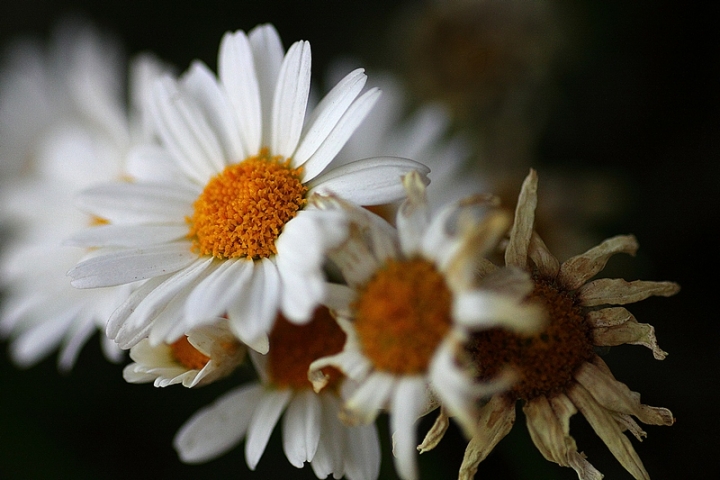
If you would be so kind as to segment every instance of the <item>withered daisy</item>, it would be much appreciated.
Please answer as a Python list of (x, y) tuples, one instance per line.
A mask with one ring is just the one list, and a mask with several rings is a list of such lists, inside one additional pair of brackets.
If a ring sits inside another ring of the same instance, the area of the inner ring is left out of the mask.
[[(545, 458), (562, 466), (573, 468), (581, 480), (601, 479), (601, 475), (578, 450), (569, 430), (570, 417), (579, 411), (628, 472), (636, 479), (649, 479), (648, 474), (624, 431), (629, 430), (639, 441), (646, 435), (633, 417), (645, 424), (672, 425), (675, 420), (669, 410), (645, 405), (640, 402), (640, 395), (615, 379), (605, 362), (595, 353), (595, 348), (625, 344), (646, 345), (658, 360), (667, 356), (658, 346), (652, 325), (639, 323), (622, 305), (636, 302), (652, 296), (670, 296), (678, 292), (680, 286), (671, 282), (631, 281), (603, 278), (589, 281), (604, 268), (609, 258), (616, 253), (634, 254), (639, 246), (632, 235), (615, 236), (586, 252), (560, 263), (548, 250), (534, 230), (534, 214), (537, 202), (537, 174), (532, 169), (522, 186), (505, 256), (505, 265), (524, 268), (533, 276), (534, 288), (528, 299), (543, 303), (549, 317), (545, 330), (531, 336), (495, 329), (474, 333), (466, 348), (478, 370), (480, 379), (490, 379), (509, 364), (517, 373), (520, 379), (509, 391), (495, 395), (483, 407), (477, 432), (468, 445), (460, 472), (460, 479), (473, 478), (479, 464), (511, 429), (515, 419), (515, 402), (521, 400), (531, 438)], [(431, 449), (440, 436), (436, 434), (421, 447)], [(445, 420), (441, 418), (437, 421), (443, 426)]]

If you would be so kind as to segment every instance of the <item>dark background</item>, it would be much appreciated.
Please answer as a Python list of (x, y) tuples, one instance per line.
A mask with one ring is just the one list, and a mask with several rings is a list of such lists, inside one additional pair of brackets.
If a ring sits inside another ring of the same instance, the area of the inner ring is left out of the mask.
[[(545, 119), (531, 148), (531, 165), (539, 170), (542, 204), (544, 172), (596, 172), (612, 175), (623, 187), (623, 210), (593, 227), (591, 233), (599, 239), (619, 233), (635, 233), (642, 247), (634, 261), (616, 260), (608, 267), (626, 271), (628, 279), (669, 280), (679, 282), (683, 289), (674, 299), (650, 299), (629, 307), (640, 321), (654, 324), (661, 347), (671, 354), (660, 363), (644, 347), (620, 346), (603, 353), (617, 378), (642, 395), (643, 403), (670, 408), (678, 420), (673, 427), (647, 427), (648, 437), (642, 444), (631, 439), (653, 479), (714, 478), (717, 468), (720, 393), (717, 370), (720, 365), (720, 328), (714, 303), (719, 265), (717, 243), (720, 112), (718, 100), (719, 11), (709, 2), (690, 6), (683, 2), (609, 0), (600, 2), (554, 2), (568, 27), (570, 48), (559, 55), (552, 79), (552, 100), (543, 111)], [(177, 429), (192, 413), (228, 389), (231, 382), (222, 382), (196, 391), (125, 384), (120, 367), (103, 361), (96, 338), (83, 351), (74, 370), (66, 376), (57, 373), (54, 356), (28, 371), (17, 370), (7, 359), (5, 344), (0, 345), (0, 479), (227, 478), (315, 478), (310, 468), (296, 470), (284, 459), (277, 430), (256, 472), (248, 472), (241, 447), (208, 465), (190, 466), (180, 463), (170, 443)], [(226, 30), (250, 29), (259, 23), (274, 22), (286, 45), (303, 38), (312, 43), (314, 75), (322, 81), (321, 73), (337, 55), (353, 54), (369, 67), (394, 69), (403, 64), (397, 34), (406, 19), (417, 13), (420, 3), (385, 0), (341, 1), (226, 2), (70, 1), (31, 0), (0, 3), (0, 38), (2, 44), (19, 33), (46, 36), (61, 14), (79, 13), (117, 34), (131, 54), (148, 49), (184, 70), (195, 57), (214, 67), (220, 38)], [(574, 472), (544, 461), (531, 444), (521, 416), (513, 432), (481, 466), (477, 478), (576, 479)], [(422, 479), (455, 478), (465, 441), (452, 429), (438, 449), (421, 457)], [(610, 479), (630, 478), (578, 414), (570, 426), (579, 448)], [(395, 478), (390, 457), (384, 457), (381, 478)], [(456, 122), (458, 130), (472, 131), (478, 121)], [(387, 427), (381, 429), (384, 452), (389, 452)], [(397, 72), (413, 83), (414, 71)], [(502, 162), (503, 158), (484, 158), (484, 162)], [(572, 206), (578, 199), (570, 197), (562, 200)]]

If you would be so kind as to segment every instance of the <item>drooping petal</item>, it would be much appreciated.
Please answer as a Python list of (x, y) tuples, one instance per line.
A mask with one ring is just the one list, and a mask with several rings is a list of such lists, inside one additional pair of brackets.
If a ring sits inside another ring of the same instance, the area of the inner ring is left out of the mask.
[(183, 425), (174, 438), (173, 445), (182, 461), (186, 463), (201, 463), (216, 458), (234, 447), (245, 435), (253, 415), (254, 406), (258, 405), (263, 396), (264, 389), (261, 385), (254, 383), (249, 385), (237, 388), (222, 396), (212, 404), (205, 407), (196, 413)]
[(569, 291), (577, 289), (602, 270), (605, 266), (610, 257), (618, 253), (625, 253), (634, 255), (638, 248), (638, 243), (634, 236), (630, 235), (622, 235), (613, 237), (604, 241), (600, 244), (584, 253), (571, 258), (562, 263), (557, 280)]
[(510, 432), (515, 420), (515, 407), (514, 402), (501, 395), (495, 395), (490, 400), (481, 410), (476, 432), (466, 447), (458, 478), (460, 480), (470, 480), (474, 479), (479, 463), (483, 461), (499, 442), (503, 438)]
[(391, 406), (390, 427), (393, 434), (393, 450), (396, 468), (402, 479), (411, 480), (418, 478), (416, 451), (417, 443), (415, 429), (415, 423), (427, 404), (427, 386), (425, 380), (421, 375), (417, 377), (406, 377), (399, 380), (391, 399)]
[(306, 390), (298, 393), (288, 407), (283, 418), (282, 435), (283, 449), (287, 458), (292, 465), (298, 468), (303, 468), (304, 462), (308, 462), (313, 459), (317, 450), (321, 432), (321, 400), (312, 390)]
[(578, 298), (583, 306), (616, 305), (623, 305), (637, 302), (645, 299), (651, 296), (662, 296), (667, 297), (676, 294), (680, 289), (679, 285), (673, 282), (636, 281), (628, 282), (622, 279), (608, 279), (604, 278), (589, 282), (581, 287), (577, 290)]
[(505, 254), (505, 262), (507, 266), (527, 267), (528, 251), (534, 227), (535, 210), (537, 205), (537, 186), (538, 180), (536, 171), (532, 168), (530, 172), (523, 182), (518, 199), (513, 226), (510, 232), (510, 239)]
[(412, 170), (416, 170), (422, 174), (424, 183), (429, 183), (426, 177), (429, 170), (423, 165), (411, 160), (394, 157), (377, 157), (352, 162), (328, 171), (312, 180), (309, 184), (308, 196), (316, 193), (322, 195), (337, 195), (356, 204), (365, 206), (385, 204), (401, 199), (405, 194), (401, 181), (402, 177)]
[(271, 434), (275, 427), (280, 416), (288, 403), (291, 399), (293, 392), (289, 389), (284, 390), (277, 390), (270, 392), (266, 391), (262, 401), (258, 402), (248, 427), (248, 432), (245, 447), (245, 454), (248, 467), (253, 471), (264, 451)]

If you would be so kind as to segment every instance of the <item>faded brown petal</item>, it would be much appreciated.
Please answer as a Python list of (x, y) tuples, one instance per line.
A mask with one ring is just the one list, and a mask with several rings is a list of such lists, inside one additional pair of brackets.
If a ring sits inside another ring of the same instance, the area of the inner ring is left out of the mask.
[(595, 328), (593, 331), (594, 344), (598, 346), (615, 346), (625, 344), (643, 345), (651, 349), (655, 359), (662, 360), (666, 358), (667, 353), (660, 348), (655, 337), (655, 330), (653, 326), (645, 323), (638, 323), (633, 316), (624, 323), (615, 326)]
[(649, 476), (628, 438), (622, 432), (619, 426), (610, 413), (596, 401), (590, 393), (581, 384), (576, 384), (568, 390), (567, 394), (574, 404), (583, 415), (596, 433), (608, 447), (615, 457), (636, 480), (649, 480)]
[(513, 426), (515, 418), (515, 404), (502, 395), (495, 395), (480, 411), (477, 431), (466, 448), (462, 464), (460, 468), (458, 480), (472, 480), (476, 474), (479, 463), (487, 457), (501, 439), (507, 435)]
[(623, 307), (609, 307), (598, 310), (592, 311), (586, 313), (586, 319), (594, 328), (603, 327), (609, 327), (622, 324), (631, 319), (635, 318), (628, 310)]
[(434, 449), (443, 437), (449, 426), (449, 417), (446, 413), (444, 408), (441, 407), (438, 415), (433, 425), (426, 435), (422, 443), (417, 448), (421, 454)]
[(578, 289), (578, 297), (582, 306), (615, 305), (621, 305), (638, 302), (652, 296), (670, 296), (676, 294), (680, 289), (679, 285), (673, 282), (636, 281), (628, 282), (622, 279), (599, 279), (588, 283)]
[(510, 237), (505, 254), (505, 265), (510, 266), (527, 267), (528, 250), (534, 226), (534, 221), (535, 211), (537, 204), (537, 187), (538, 179), (536, 170), (532, 169), (524, 181), (519, 195), (515, 213), (514, 223), (510, 232)]
[(554, 279), (558, 274), (560, 268), (560, 264), (556, 257), (551, 253), (543, 241), (537, 233), (533, 232), (530, 242), (529, 249), (529, 254), (530, 258), (536, 266), (543, 277), (550, 279)]
[(496, 247), (506, 233), (511, 221), (510, 215), (506, 210), (494, 209), (487, 213), (481, 222), (468, 218), (466, 220), (460, 219), (460, 245), (446, 268), (446, 277), (451, 288), (459, 290), (466, 290), (474, 286), (478, 277), (478, 270), (487, 270), (489, 261), (484, 257)]
[(612, 412), (633, 415), (645, 424), (660, 425), (672, 425), (675, 421), (669, 409), (648, 406), (640, 403), (640, 394), (632, 391), (624, 384), (616, 380), (592, 363), (584, 363), (575, 374), (575, 379), (590, 393), (598, 404)]
[(640, 441), (647, 437), (647, 433), (640, 427), (630, 415), (624, 414), (619, 414), (617, 413), (612, 415), (621, 428), (622, 431), (628, 430), (634, 437)]
[(567, 397), (561, 394), (555, 397), (550, 401), (544, 396), (537, 397), (526, 403), (523, 409), (526, 416), (528, 430), (535, 445), (545, 458), (564, 467), (571, 467), (576, 471), (580, 480), (600, 480), (603, 476), (586, 461), (583, 455), (577, 452), (577, 448), (574, 440), (569, 434), (569, 419), (577, 411)]
[(567, 260), (561, 265), (558, 277), (558, 281), (568, 290), (575, 290), (584, 284), (603, 269), (610, 257), (617, 253), (626, 253), (634, 256), (638, 248), (638, 243), (634, 236), (630, 235), (621, 235), (607, 239), (597, 246), (590, 249), (584, 253), (571, 258)]

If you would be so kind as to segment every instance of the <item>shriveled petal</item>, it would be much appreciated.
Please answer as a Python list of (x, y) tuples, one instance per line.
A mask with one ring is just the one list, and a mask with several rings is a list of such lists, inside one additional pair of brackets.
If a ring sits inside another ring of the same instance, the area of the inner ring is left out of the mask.
[(667, 297), (678, 293), (680, 289), (679, 285), (673, 282), (636, 281), (628, 282), (622, 279), (599, 279), (590, 282), (584, 285), (577, 290), (578, 298), (583, 306), (614, 305), (623, 305), (637, 302), (645, 299), (651, 296), (662, 296)]
[(402, 199), (405, 193), (400, 179), (412, 170), (416, 170), (422, 174), (424, 184), (430, 183), (426, 176), (429, 171), (427, 167), (412, 160), (394, 157), (377, 157), (349, 163), (328, 171), (310, 181), (308, 195), (315, 193), (323, 195), (337, 195), (347, 200), (363, 206), (385, 204)]
[(444, 436), (450, 424), (448, 415), (445, 410), (445, 408), (441, 406), (437, 417), (431, 428), (426, 434), (421, 444), (417, 448), (420, 454), (427, 452), (435, 448), (440, 441)]
[(263, 397), (264, 388), (256, 382), (249, 385), (237, 388), (223, 395), (212, 404), (205, 407), (196, 413), (183, 425), (174, 438), (173, 445), (184, 463), (201, 463), (218, 457), (236, 445), (244, 437), (249, 425), (255, 408)]
[(90, 288), (111, 286), (134, 282), (179, 271), (193, 263), (197, 258), (197, 254), (192, 252), (189, 242), (177, 242), (139, 249), (120, 251), (94, 257), (81, 262), (66, 274), (72, 278), (71, 284), (77, 288)]
[(544, 278), (555, 279), (560, 269), (560, 264), (556, 257), (551, 253), (543, 241), (537, 233), (533, 231), (530, 241), (528, 252), (529, 257), (536, 266), (539, 272)]
[(618, 412), (624, 414), (633, 415), (646, 424), (671, 426), (675, 421), (669, 409), (648, 406), (640, 403), (640, 394), (632, 391), (624, 384), (616, 380), (612, 376), (608, 375), (595, 365), (591, 363), (584, 363), (576, 373), (575, 378), (592, 396), (599, 405), (612, 412)]
[(535, 170), (531, 168), (530, 172), (523, 182), (517, 203), (514, 222), (510, 232), (510, 239), (505, 254), (505, 262), (507, 266), (526, 267), (528, 262), (528, 251), (534, 227), (535, 210), (537, 205), (537, 188), (538, 178)]
[(625, 344), (643, 345), (652, 350), (655, 359), (662, 360), (666, 358), (667, 352), (663, 351), (659, 346), (655, 334), (655, 330), (653, 326), (649, 324), (637, 322), (635, 318), (631, 315), (626, 321), (620, 324), (612, 326), (594, 328), (592, 332), (593, 336), (593, 343), (598, 346), (615, 346)]
[(649, 480), (649, 476), (640, 459), (629, 440), (623, 433), (611, 413), (598, 403), (592, 395), (581, 384), (576, 384), (566, 392), (572, 402), (583, 415), (596, 433), (603, 441), (615, 457), (636, 480)]
[(300, 41), (293, 44), (288, 51), (281, 66), (273, 99), (272, 112), (272, 121), (270, 143), (270, 150), (273, 155), (280, 155), (287, 158), (292, 157), (301, 135), (306, 111), (310, 86), (311, 64), (310, 44), (306, 41)]
[(490, 400), (481, 410), (476, 431), (466, 448), (458, 476), (458, 480), (470, 480), (474, 479), (479, 463), (483, 461), (499, 442), (503, 438), (510, 432), (515, 420), (515, 402), (510, 401), (501, 395), (495, 395)]
[(574, 440), (569, 433), (569, 418), (577, 411), (565, 395), (559, 395), (552, 403), (544, 396), (538, 397), (526, 403), (523, 409), (526, 416), (527, 427), (534, 444), (546, 459), (565, 467), (571, 467), (576, 471), (580, 480), (599, 480), (603, 477), (578, 451)]
[(613, 237), (604, 241), (600, 244), (584, 253), (571, 258), (567, 260), (562, 264), (557, 279), (567, 290), (574, 290), (585, 284), (587, 281), (598, 273), (604, 268), (609, 258), (618, 253), (626, 253), (631, 255), (635, 254), (638, 248), (638, 243), (634, 236), (630, 235), (622, 235)]
[(407, 195), (406, 199), (399, 208), (396, 221), (401, 248), (407, 257), (411, 257), (419, 253), (422, 243), (422, 239), (430, 221), (430, 214), (425, 193), (425, 185), (420, 174), (416, 171), (412, 171), (402, 177), (402, 183)]

